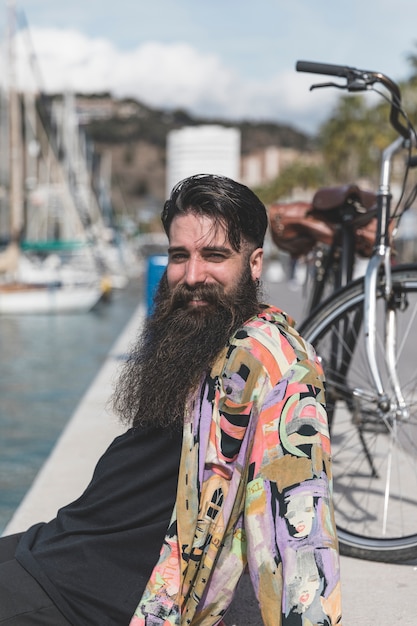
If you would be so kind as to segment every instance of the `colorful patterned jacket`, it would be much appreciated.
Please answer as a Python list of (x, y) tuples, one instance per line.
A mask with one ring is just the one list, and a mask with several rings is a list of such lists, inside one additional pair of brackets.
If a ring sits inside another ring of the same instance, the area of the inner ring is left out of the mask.
[(160, 556), (130, 626), (189, 625), (208, 626), (221, 624), (242, 573), (248, 568), (265, 626), (293, 625), (302, 626), (341, 624), (340, 609), (339, 557), (331, 496), (331, 462), (322, 370), (313, 350), (297, 333), (291, 320), (279, 310), (265, 305), (262, 312), (236, 332), (201, 385), (191, 404), (185, 423), (176, 505)]

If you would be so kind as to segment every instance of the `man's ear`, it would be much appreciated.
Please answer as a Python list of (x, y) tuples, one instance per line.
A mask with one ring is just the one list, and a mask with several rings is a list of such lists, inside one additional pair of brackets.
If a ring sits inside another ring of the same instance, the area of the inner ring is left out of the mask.
[(251, 274), (253, 280), (260, 279), (262, 271), (263, 261), (263, 248), (257, 248), (251, 253), (249, 261), (250, 266)]

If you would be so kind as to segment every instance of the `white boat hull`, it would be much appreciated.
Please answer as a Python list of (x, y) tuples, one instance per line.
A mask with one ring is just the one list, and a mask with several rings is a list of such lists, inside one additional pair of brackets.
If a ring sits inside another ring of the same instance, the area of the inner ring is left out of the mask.
[(80, 313), (90, 311), (100, 299), (102, 295), (101, 289), (95, 286), (52, 286), (13, 290), (4, 290), (0, 288), (0, 314), (42, 314), (65, 313)]

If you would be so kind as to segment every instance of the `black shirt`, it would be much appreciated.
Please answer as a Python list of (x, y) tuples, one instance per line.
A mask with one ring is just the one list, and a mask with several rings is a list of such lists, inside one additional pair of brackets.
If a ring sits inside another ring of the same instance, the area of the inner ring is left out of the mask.
[(81, 497), (71, 504), (59, 510), (56, 518), (49, 523), (34, 525), (23, 535), (15, 556), (23, 566), (42, 586), (68, 620), (75, 626), (119, 626), (128, 625), (158, 557), (175, 502), (182, 435), (179, 431), (157, 428), (130, 430), (116, 438), (98, 462), (91, 482)]

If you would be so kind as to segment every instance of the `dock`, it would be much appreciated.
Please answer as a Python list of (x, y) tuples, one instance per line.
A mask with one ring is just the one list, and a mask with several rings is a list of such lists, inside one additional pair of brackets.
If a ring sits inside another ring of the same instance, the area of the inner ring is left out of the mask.
[[(82, 399), (30, 489), (7, 526), (4, 535), (22, 531), (32, 524), (41, 521), (47, 521), (55, 516), (57, 509), (77, 498), (88, 484), (97, 461), (115, 436), (123, 432), (124, 428), (110, 411), (108, 403), (119, 368), (144, 319), (145, 311), (144, 306), (140, 305), (112, 348), (96, 377)], [(343, 626), (392, 626), (396, 624), (403, 626), (415, 626), (417, 575), (417, 562), (404, 564), (386, 564), (341, 557), (343, 618)], [(226, 621), (228, 626), (263, 626), (250, 584), (249, 576), (244, 575)], [(285, 286), (279, 288), (279, 298), (274, 296), (274, 302), (297, 296), (285, 292)], [(280, 305), (288, 310), (294, 309), (291, 303), (287, 306)]]

